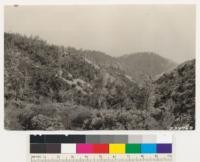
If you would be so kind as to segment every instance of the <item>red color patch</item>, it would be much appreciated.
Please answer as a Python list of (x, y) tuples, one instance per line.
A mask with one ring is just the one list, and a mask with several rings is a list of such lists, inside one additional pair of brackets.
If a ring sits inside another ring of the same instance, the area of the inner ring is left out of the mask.
[(109, 153), (109, 144), (93, 144), (93, 153)]

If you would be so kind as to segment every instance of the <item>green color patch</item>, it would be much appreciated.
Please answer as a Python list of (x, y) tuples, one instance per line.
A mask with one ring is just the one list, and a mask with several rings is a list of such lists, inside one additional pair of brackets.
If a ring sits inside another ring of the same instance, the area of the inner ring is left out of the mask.
[(126, 153), (141, 153), (141, 145), (139, 144), (126, 144)]

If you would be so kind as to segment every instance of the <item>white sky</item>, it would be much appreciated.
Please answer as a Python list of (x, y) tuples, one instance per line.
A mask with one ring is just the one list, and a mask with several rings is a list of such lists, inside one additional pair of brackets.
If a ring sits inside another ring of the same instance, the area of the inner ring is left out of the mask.
[(10, 6), (5, 7), (5, 32), (15, 32), (28, 35), (37, 35), (51, 43), (67, 46), (72, 46), (79, 48), (95, 50), (99, 50), (113, 56), (118, 56), (131, 53), (145, 51), (150, 51), (155, 52), (162, 56), (179, 63), (189, 59), (195, 58), (195, 5), (112, 5), (108, 6), (98, 5), (94, 6), (91, 5), (87, 6), (22, 6), (16, 7)]

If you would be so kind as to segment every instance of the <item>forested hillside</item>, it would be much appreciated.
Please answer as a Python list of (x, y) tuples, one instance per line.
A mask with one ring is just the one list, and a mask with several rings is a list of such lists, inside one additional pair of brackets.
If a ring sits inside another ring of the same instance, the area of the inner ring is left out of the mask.
[[(37, 130), (82, 129), (138, 129), (169, 129), (169, 126), (184, 126), (187, 124), (194, 126), (192, 122), (194, 115), (195, 70), (194, 61), (183, 64), (173, 71), (163, 75), (155, 81), (151, 78), (144, 79), (142, 85), (138, 83), (138, 79), (126, 71), (123, 64), (117, 59), (97, 51), (83, 50), (67, 47), (52, 45), (36, 37), (28, 37), (17, 34), (5, 33), (4, 39), (4, 45), (5, 69), (4, 73), (5, 101), (5, 129)], [(174, 119), (170, 114), (170, 124), (164, 125), (165, 121), (162, 117), (164, 106), (170, 109), (170, 113), (174, 115)], [(179, 116), (187, 115), (189, 113), (191, 117), (187, 123), (184, 119), (179, 119)], [(188, 99), (183, 101), (183, 94), (187, 95)], [(173, 100), (173, 107), (167, 104)], [(160, 118), (155, 117), (160, 115)]]

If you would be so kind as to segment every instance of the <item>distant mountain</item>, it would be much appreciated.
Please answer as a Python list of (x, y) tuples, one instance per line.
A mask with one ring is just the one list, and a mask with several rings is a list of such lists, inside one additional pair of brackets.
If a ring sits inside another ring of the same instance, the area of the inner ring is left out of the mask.
[(169, 129), (187, 129), (189, 128), (194, 129), (195, 127), (195, 74), (195, 60), (191, 60), (183, 63), (173, 70), (167, 73), (165, 73), (152, 83), (149, 98), (149, 102), (148, 109), (150, 113), (150, 120), (147, 120), (148, 126), (149, 129), (153, 128), (162, 129), (160, 128)]
[(119, 57), (112, 57), (103, 53), (95, 51), (84, 51), (84, 56), (96, 64), (101, 65), (104, 67), (114, 67), (119, 69), (128, 75), (134, 80), (139, 83), (143, 83), (144, 81), (149, 79), (149, 77), (153, 79), (156, 75), (160, 74), (174, 68), (177, 64), (172, 61), (162, 57), (154, 53), (146, 52), (136, 53)]
[(141, 53), (136, 53), (119, 57), (118, 60), (126, 73), (131, 76), (138, 82), (142, 82), (150, 77), (153, 78), (157, 75), (167, 71), (175, 67), (176, 65), (176, 63), (172, 62), (172, 61), (162, 57), (154, 53), (150, 52), (139, 52)]

